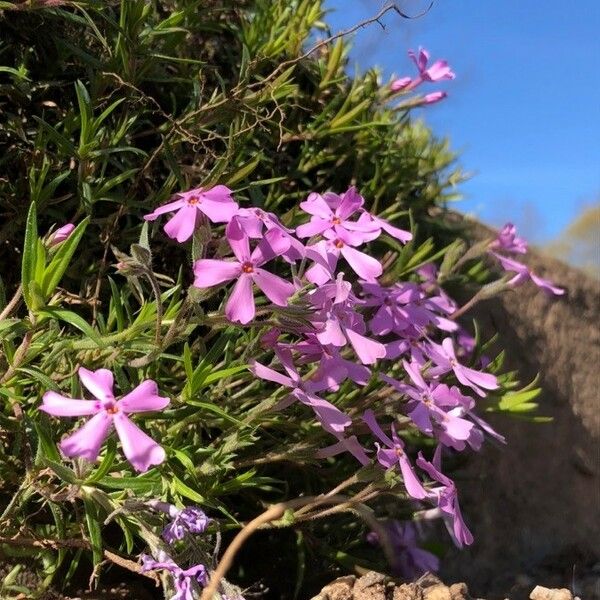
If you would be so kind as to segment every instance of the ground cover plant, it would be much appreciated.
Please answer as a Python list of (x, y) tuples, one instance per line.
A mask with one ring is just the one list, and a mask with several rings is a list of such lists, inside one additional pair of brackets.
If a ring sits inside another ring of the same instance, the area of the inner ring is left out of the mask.
[[(43, 597), (50, 589), (67, 591), (108, 579), (161, 584), (165, 598), (305, 598), (336, 572), (372, 568), (409, 578), (437, 567), (446, 543), (471, 544), (467, 507), (461, 507), (452, 469), (484, 443), (506, 443), (486, 421), (486, 412), (501, 411), (523, 416), (535, 407), (536, 386), (521, 384), (468, 319), (468, 310), (479, 301), (531, 281), (549, 295), (563, 293), (514, 258), (528, 249), (509, 223), (497, 237), (471, 245), (444, 212), (463, 176), (446, 141), (437, 139), (412, 110), (448, 99), (437, 83), (454, 79), (452, 67), (420, 48), (409, 53), (414, 73), (385, 82), (377, 71), (347, 75), (348, 37), (327, 31), (321, 1), (63, 1), (0, 2), (0, 402), (0, 556), (9, 568), (1, 587), (3, 597)], [(427, 539), (428, 524), (446, 523), (445, 538)]]

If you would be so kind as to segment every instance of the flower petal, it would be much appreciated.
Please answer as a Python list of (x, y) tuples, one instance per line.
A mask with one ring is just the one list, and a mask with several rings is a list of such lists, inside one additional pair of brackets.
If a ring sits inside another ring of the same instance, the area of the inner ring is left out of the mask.
[(230, 261), (215, 259), (200, 259), (195, 262), (193, 268), (195, 277), (194, 282), (194, 286), (200, 288), (205, 288), (220, 284), (237, 278), (241, 272), (241, 264), (237, 261)]
[(275, 227), (268, 230), (251, 255), (251, 260), (255, 265), (259, 266), (272, 259), (284, 253), (290, 248), (291, 242), (291, 237)]
[(320, 217), (312, 217), (310, 221), (297, 227), (296, 230), (296, 235), (301, 238), (306, 238), (321, 234), (332, 226), (331, 220), (324, 219)]
[(155, 411), (160, 410), (169, 405), (170, 401), (169, 397), (162, 397), (158, 395), (158, 385), (152, 380), (145, 380), (130, 392), (119, 400), (117, 406), (126, 413), (136, 412)]
[(144, 216), (144, 219), (148, 221), (152, 221), (156, 219), (161, 215), (166, 213), (173, 212), (183, 207), (186, 203), (184, 199), (180, 198), (157, 208), (151, 213)]
[(85, 423), (82, 427), (60, 442), (59, 446), (63, 454), (68, 457), (81, 457), (93, 463), (97, 459), (101, 446), (111, 430), (113, 419), (106, 411), (102, 410)]
[(99, 400), (112, 399), (114, 398), (113, 388), (114, 382), (113, 374), (108, 369), (101, 369), (94, 371), (88, 370), (81, 366), (78, 371), (79, 378), (84, 386)]
[(102, 408), (97, 401), (90, 400), (74, 399), (59, 395), (57, 392), (49, 391), (43, 395), (43, 404), (38, 409), (54, 416), (80, 416), (96, 414)]
[(294, 286), (280, 277), (269, 272), (263, 269), (257, 268), (251, 276), (256, 284), (269, 299), (273, 303), (280, 306), (286, 306), (288, 298), (294, 294), (295, 290)]
[(342, 255), (358, 276), (367, 281), (373, 281), (382, 274), (382, 265), (374, 258), (347, 245), (344, 245), (341, 249)]
[(300, 208), (305, 212), (314, 216), (315, 216), (330, 220), (334, 216), (332, 210), (322, 196), (316, 193), (312, 193), (308, 196), (307, 200), (300, 203)]
[(132, 465), (137, 471), (144, 472), (152, 465), (157, 465), (161, 463), (165, 460), (166, 456), (164, 449), (145, 433), (126, 416), (122, 411), (114, 415), (114, 424), (122, 446), (123, 451), (126, 457)]
[(179, 243), (183, 243), (191, 238), (194, 232), (199, 214), (197, 207), (186, 204), (175, 213), (175, 215), (162, 227), (169, 238), (176, 239)]
[(294, 387), (292, 380), (288, 377), (256, 361), (252, 361), (250, 368), (251, 372), (257, 377), (266, 380), (274, 382), (286, 387)]
[(379, 359), (386, 357), (386, 349), (384, 345), (376, 341), (370, 339), (350, 329), (346, 329), (345, 332), (349, 340), (357, 355), (363, 364), (373, 364)]
[(226, 236), (233, 253), (241, 264), (250, 260), (250, 254), (249, 239), (238, 220), (233, 218), (226, 227)]
[(225, 314), (230, 321), (238, 322), (245, 324), (251, 321), (255, 315), (255, 305), (252, 287), (253, 283), (252, 277), (247, 274), (241, 274), (238, 279), (228, 300), (225, 309)]

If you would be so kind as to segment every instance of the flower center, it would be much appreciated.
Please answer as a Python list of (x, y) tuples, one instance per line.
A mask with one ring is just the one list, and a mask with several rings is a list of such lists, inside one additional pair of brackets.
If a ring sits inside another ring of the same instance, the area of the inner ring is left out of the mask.
[(340, 225), (341, 223), (341, 219), (339, 217), (336, 217), (332, 218), (332, 224), (335, 225)]
[(109, 414), (113, 415), (119, 412), (119, 408), (115, 402), (109, 401), (104, 404), (104, 410)]
[(200, 203), (201, 201), (200, 197), (194, 195), (194, 196), (189, 197), (187, 201), (189, 205), (196, 205)]
[(252, 273), (254, 272), (254, 268), (253, 264), (249, 262), (245, 262), (242, 266), (242, 272), (248, 274)]
[(402, 448), (399, 446), (395, 446), (394, 448), (396, 455), (400, 458), (404, 456), (404, 452)]
[(334, 242), (334, 246), (339, 249), (343, 248), (344, 247), (344, 243), (340, 239), (336, 239)]

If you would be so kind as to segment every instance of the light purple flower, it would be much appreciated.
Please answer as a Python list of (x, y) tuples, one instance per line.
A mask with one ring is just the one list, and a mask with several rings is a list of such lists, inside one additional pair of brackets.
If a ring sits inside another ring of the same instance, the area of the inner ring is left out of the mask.
[(328, 234), (328, 239), (340, 239), (350, 246), (358, 246), (377, 237), (378, 228), (369, 222), (349, 221), (350, 217), (359, 211), (364, 203), (364, 199), (357, 191), (355, 187), (350, 187), (346, 192), (340, 195), (329, 192), (323, 195), (311, 193), (306, 201), (300, 203), (300, 207), (312, 216), (308, 223), (298, 226), (296, 230), (297, 235), (302, 238)]
[(278, 358), (288, 375), (285, 375), (256, 361), (251, 364), (251, 371), (261, 379), (274, 382), (291, 389), (290, 393), (283, 401), (278, 404), (277, 408), (281, 409), (285, 408), (297, 400), (312, 409), (325, 430), (335, 435), (343, 432), (351, 423), (351, 419), (331, 403), (317, 396), (317, 392), (325, 390), (329, 387), (329, 381), (325, 379), (318, 381), (311, 380), (303, 381), (293, 363), (291, 352), (283, 347), (277, 351)]
[(344, 437), (338, 434), (337, 437), (338, 441), (332, 445), (319, 449), (316, 454), (316, 458), (326, 458), (335, 456), (347, 452), (353, 455), (361, 465), (365, 466), (369, 464), (370, 460), (365, 450), (360, 443), (355, 435)]
[(507, 252), (525, 254), (528, 248), (528, 244), (526, 240), (518, 237), (517, 234), (516, 228), (513, 224), (509, 222), (500, 230), (496, 239), (491, 242), (489, 248), (496, 250), (502, 250)]
[(565, 290), (556, 286), (550, 281), (538, 276), (525, 265), (505, 256), (492, 252), (491, 254), (496, 257), (505, 271), (517, 273), (514, 277), (508, 281), (508, 285), (512, 287), (517, 287), (530, 280), (538, 287), (548, 294), (559, 295), (563, 295)]
[(397, 434), (393, 423), (391, 428), (392, 438), (386, 435), (378, 423), (372, 410), (368, 409), (363, 415), (363, 420), (378, 440), (384, 444), (384, 448), (378, 443), (375, 444), (377, 448), (377, 461), (386, 469), (394, 468), (399, 465), (404, 480), (404, 484), (409, 495), (416, 499), (424, 499), (428, 494), (417, 477), (411, 464), (405, 452), (405, 447), (403, 442)]
[(418, 104), (423, 105), (429, 105), (437, 103), (447, 98), (448, 94), (444, 91), (436, 91), (424, 95)]
[(350, 343), (359, 358), (363, 364), (374, 364), (377, 360), (385, 357), (386, 350), (384, 345), (365, 336), (366, 328), (362, 315), (355, 310), (358, 301), (350, 291), (352, 286), (343, 280), (340, 273), (336, 282), (324, 285), (311, 293), (307, 298), (319, 309), (312, 318), (316, 330), (315, 334), (320, 343), (326, 346), (331, 345), (340, 348)]
[(207, 516), (199, 507), (187, 507), (180, 509), (172, 505), (163, 503), (156, 503), (156, 507), (169, 515), (172, 521), (164, 527), (162, 534), (163, 538), (167, 543), (171, 544), (178, 540), (182, 540), (187, 534), (196, 534), (203, 533), (206, 529), (211, 520)]
[[(306, 247), (306, 257), (315, 262), (306, 272), (306, 279), (316, 285), (321, 285), (333, 279), (340, 255), (345, 258), (352, 270), (362, 279), (366, 281), (375, 281), (383, 272), (381, 263), (374, 258), (354, 248), (349, 242), (349, 238), (336, 237), (320, 241)], [(324, 233), (325, 237), (333, 235), (330, 230)]]
[(44, 394), (41, 410), (53, 416), (64, 417), (94, 415), (81, 428), (60, 442), (59, 447), (64, 455), (70, 457), (82, 457), (92, 462), (97, 459), (101, 446), (113, 427), (116, 429), (124, 454), (135, 469), (141, 472), (147, 471), (150, 466), (162, 463), (165, 459), (165, 450), (134, 424), (127, 415), (132, 413), (162, 410), (170, 403), (169, 398), (159, 396), (157, 384), (151, 380), (145, 380), (133, 390), (118, 400), (113, 395), (113, 374), (105, 369), (90, 371), (82, 367), (78, 371), (82, 383), (95, 398), (95, 400), (73, 399), (62, 396), (50, 390)]
[(214, 286), (235, 279), (237, 280), (225, 308), (225, 314), (229, 320), (244, 324), (249, 322), (255, 317), (255, 307), (253, 289), (253, 282), (259, 287), (271, 302), (279, 306), (286, 306), (288, 298), (296, 291), (293, 284), (261, 268), (262, 265), (289, 249), (291, 242), (277, 229), (270, 229), (264, 236), (254, 250), (250, 253), (249, 238), (234, 218), (227, 227), (226, 232), (227, 238), (237, 260), (201, 259), (194, 263), (195, 286), (201, 288)]
[(436, 376), (453, 370), (456, 377), (460, 383), (471, 388), (479, 395), (483, 397), (487, 394), (484, 390), (493, 390), (499, 387), (495, 376), (491, 374), (482, 372), (476, 370), (465, 366), (459, 363), (454, 350), (454, 346), (451, 338), (445, 338), (441, 345), (435, 343), (430, 341), (425, 347), (426, 353), (432, 360), (436, 366), (430, 370), (431, 374)]
[(400, 91), (405, 89), (409, 87), (412, 81), (412, 77), (401, 77), (403, 78), (398, 78), (392, 81), (390, 85), (390, 89), (394, 92)]
[(409, 50), (408, 54), (415, 64), (419, 72), (419, 76), (414, 80), (410, 87), (412, 89), (423, 81), (434, 82), (445, 80), (453, 80), (456, 76), (445, 60), (438, 60), (428, 67), (430, 57), (428, 51), (420, 46), (417, 54), (413, 50)]
[(464, 448), (464, 441), (470, 439), (473, 423), (463, 418), (465, 410), (460, 404), (461, 398), (456, 397), (450, 388), (444, 384), (434, 383), (430, 384), (426, 383), (417, 364), (403, 361), (403, 365), (414, 385), (403, 384), (384, 374), (380, 375), (381, 379), (391, 385), (401, 393), (407, 395), (411, 400), (408, 405), (408, 415), (416, 426), (425, 434), (438, 437), (444, 444), (460, 450)]
[(152, 570), (166, 570), (172, 575), (175, 594), (167, 600), (196, 600), (199, 596), (198, 584), (204, 588), (208, 583), (208, 575), (206, 567), (202, 564), (195, 565), (184, 570), (178, 565), (166, 553), (161, 552), (162, 557), (158, 561), (147, 555), (141, 555), (142, 564), (141, 569), (144, 572)]
[(292, 234), (294, 230), (285, 227), (274, 213), (264, 211), (256, 207), (249, 208), (240, 208), (234, 217), (240, 224), (243, 230), (250, 238), (257, 239), (262, 238), (264, 229), (268, 230), (277, 229), (290, 243), (289, 249), (280, 256), (292, 263), (303, 258), (304, 258), (304, 245), (296, 238)]
[(473, 541), (473, 537), (463, 520), (458, 500), (458, 495), (456, 487), (453, 481), (445, 475), (441, 473), (440, 460), (440, 454), (441, 450), (439, 447), (434, 456), (433, 462), (426, 461), (420, 452), (416, 464), (423, 470), (435, 481), (443, 485), (435, 487), (429, 491), (428, 498), (436, 503), (437, 507), (444, 513), (445, 518), (449, 519), (449, 524), (448, 528), (457, 546), (470, 545)]
[(74, 224), (69, 223), (61, 227), (52, 233), (50, 235), (48, 239), (48, 246), (51, 247), (55, 246), (67, 240), (75, 228)]
[[(440, 565), (440, 561), (436, 556), (418, 547), (418, 532), (415, 524), (409, 521), (400, 522), (395, 519), (384, 524), (384, 529), (387, 535), (387, 541), (394, 551), (394, 561), (392, 565), (393, 574), (409, 580), (413, 580), (428, 572), (438, 572)], [(377, 532), (370, 532), (367, 537), (369, 542), (375, 544), (381, 544)]]
[(224, 185), (218, 185), (208, 189), (198, 188), (175, 194), (174, 200), (156, 209), (152, 213), (145, 215), (144, 220), (153, 221), (161, 215), (175, 211), (175, 215), (165, 224), (164, 231), (169, 237), (181, 243), (191, 238), (203, 214), (213, 223), (228, 223), (238, 210), (238, 206), (231, 196), (232, 191)]

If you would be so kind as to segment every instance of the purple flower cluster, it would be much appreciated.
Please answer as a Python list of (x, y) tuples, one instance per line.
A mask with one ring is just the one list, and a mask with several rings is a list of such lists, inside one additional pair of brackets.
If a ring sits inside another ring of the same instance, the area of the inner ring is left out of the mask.
[(565, 290), (555, 285), (550, 281), (543, 278), (537, 275), (530, 269), (526, 265), (500, 253), (501, 252), (512, 254), (526, 254), (528, 247), (527, 242), (521, 238), (517, 237), (516, 228), (512, 223), (507, 223), (499, 233), (496, 239), (492, 241), (489, 247), (490, 254), (496, 258), (503, 270), (515, 274), (508, 282), (508, 286), (517, 287), (529, 280), (546, 293), (550, 295), (560, 295), (564, 294)]
[[(394, 93), (401, 92), (405, 93), (414, 90), (423, 83), (429, 83), (455, 79), (456, 75), (451, 69), (446, 60), (437, 60), (430, 65), (429, 62), (430, 57), (429, 52), (420, 46), (418, 51), (409, 50), (408, 54), (410, 58), (414, 63), (418, 71), (418, 75), (413, 78), (407, 76), (393, 80), (390, 86), (390, 90)], [(417, 101), (417, 105), (423, 105), (432, 104), (441, 101), (447, 97), (447, 93), (443, 91), (435, 91), (424, 95), (421, 99)]]
[[(183, 568), (163, 549), (156, 551), (157, 560), (145, 554), (141, 556), (143, 571), (156, 570), (166, 570), (172, 577), (175, 594), (168, 600), (193, 600), (198, 598), (198, 586), (205, 587), (208, 583), (208, 572), (204, 564), (197, 564), (187, 568)], [(158, 501), (149, 501), (148, 506), (152, 509), (166, 514), (170, 517), (170, 521), (163, 530), (162, 537), (168, 544), (172, 545), (184, 539), (186, 535), (203, 533), (211, 521), (199, 507), (187, 507), (179, 509), (173, 505)]]

